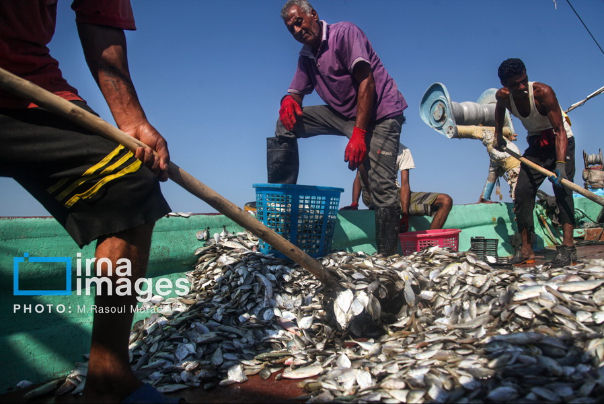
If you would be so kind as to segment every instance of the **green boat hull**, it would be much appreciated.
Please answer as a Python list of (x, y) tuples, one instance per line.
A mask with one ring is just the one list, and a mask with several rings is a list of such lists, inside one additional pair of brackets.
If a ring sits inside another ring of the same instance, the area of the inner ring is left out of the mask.
[[(30, 257), (71, 257), (75, 262), (78, 252), (82, 259), (94, 257), (94, 246), (90, 245), (80, 250), (64, 230), (54, 219), (46, 217), (26, 218), (0, 218), (0, 275), (4, 280), (0, 285), (0, 319), (3, 325), (0, 337), (3, 355), (3, 376), (0, 380), (0, 391), (5, 391), (25, 379), (35, 383), (66, 375), (89, 349), (92, 318), (91, 307), (94, 303), (92, 296), (78, 295), (73, 281), (76, 277), (75, 263), (72, 269), (72, 286), (59, 285), (66, 275), (64, 266), (40, 267), (15, 267), (15, 258), (22, 259), (27, 253)], [(210, 227), (210, 234), (222, 231), (224, 225), (230, 232), (244, 231), (241, 227), (222, 215), (200, 215), (187, 217), (166, 217), (159, 220), (155, 227), (151, 254), (147, 276), (153, 280), (165, 277), (174, 283), (192, 269), (195, 262), (194, 251), (204, 243), (196, 239), (196, 232)], [(444, 227), (461, 230), (459, 237), (459, 251), (469, 250), (471, 238), (480, 236), (489, 239), (499, 239), (498, 256), (508, 256), (514, 252), (508, 238), (517, 231), (511, 204), (506, 203), (455, 205)], [(332, 248), (336, 250), (376, 252), (374, 211), (341, 211), (337, 219)], [(537, 239), (533, 248), (540, 249), (559, 243), (560, 231), (548, 221), (544, 224), (537, 215), (543, 211), (536, 210), (535, 219)], [(62, 287), (68, 295), (40, 296), (15, 295), (14, 282), (18, 270), (19, 290), (36, 290)], [(584, 198), (577, 198), (576, 209), (580, 214), (594, 220), (602, 207)], [(431, 218), (427, 217), (412, 217), (410, 221), (411, 231), (428, 229)], [(135, 313), (135, 321), (152, 313), (147, 312)], [(582, 230), (576, 230), (578, 236)]]

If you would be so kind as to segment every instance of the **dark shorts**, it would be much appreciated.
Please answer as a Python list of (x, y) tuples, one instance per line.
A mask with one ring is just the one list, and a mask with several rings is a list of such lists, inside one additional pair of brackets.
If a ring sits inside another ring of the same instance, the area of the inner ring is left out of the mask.
[[(514, 208), (519, 231), (526, 228), (533, 232), (534, 226), (534, 215), (535, 199), (539, 188), (547, 177), (540, 172), (533, 169), (527, 165), (522, 164), (515, 191)], [(554, 172), (556, 164), (556, 152), (554, 144), (548, 147), (540, 147), (537, 143), (538, 137), (532, 136), (527, 139), (529, 146), (524, 153), (524, 157), (536, 164), (550, 171)], [(560, 210), (559, 217), (560, 224), (575, 224), (573, 191), (564, 187), (552, 186), (557, 206)], [(573, 183), (575, 171), (575, 137), (568, 138), (567, 153), (565, 157), (567, 179)]]
[[(0, 136), (2, 140), (0, 151), (0, 176), (12, 177), (40, 202), (63, 226), (81, 248), (98, 238), (136, 227), (146, 223), (153, 223), (171, 211), (161, 192), (159, 181), (154, 174), (122, 146), (94, 134), (42, 108), (29, 109), (0, 109)], [(91, 112), (90, 108), (83, 102), (73, 102)]]

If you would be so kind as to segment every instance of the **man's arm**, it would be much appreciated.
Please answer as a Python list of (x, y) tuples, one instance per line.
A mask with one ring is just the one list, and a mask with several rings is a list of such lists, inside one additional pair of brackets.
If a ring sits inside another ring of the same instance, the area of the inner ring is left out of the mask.
[(360, 173), (357, 169), (357, 175), (356, 173), (355, 179), (353, 183), (352, 194), (352, 203), (358, 205), (361, 193), (361, 180)]
[(411, 193), (409, 181), (409, 169), (401, 170), (400, 196), (401, 208), (401, 212), (404, 216), (409, 214), (410, 201), (410, 197)]
[(552, 88), (542, 83), (534, 83), (534, 95), (537, 108), (542, 115), (546, 113), (556, 135), (556, 161), (561, 162), (565, 162), (568, 142), (567, 135), (563, 121), (562, 113), (556, 96)]
[(361, 187), (361, 180), (360, 167), (356, 174), (352, 188), (352, 201), (351, 205), (344, 207), (339, 210), (358, 210), (359, 201), (361, 193), (362, 188)]
[(409, 218), (410, 196), (411, 194), (409, 182), (409, 170), (404, 168), (401, 172), (400, 194), (401, 214), (401, 218), (399, 224), (399, 233), (407, 232), (409, 229)]
[(354, 67), (353, 75), (359, 84), (357, 99), (357, 115), (354, 129), (345, 150), (345, 156), (344, 160), (349, 163), (348, 165), (349, 169), (354, 170), (360, 166), (366, 157), (367, 151), (365, 136), (371, 119), (375, 94), (375, 84), (370, 65), (365, 62), (358, 62)]
[[(111, 111), (117, 125), (124, 132), (150, 146), (146, 148), (141, 147), (136, 150), (135, 156), (156, 173), (163, 182), (168, 179), (167, 169), (170, 157), (166, 141), (148, 121), (137, 95), (130, 74), (128, 66), (126, 40), (123, 30), (116, 28), (82, 23), (78, 23), (78, 31), (88, 66), (104, 97)], [(153, 155), (153, 149), (157, 152), (158, 156)]]
[(366, 131), (370, 122), (373, 111), (373, 107), (375, 95), (375, 84), (373, 75), (369, 64), (365, 62), (358, 62), (355, 66), (353, 72), (355, 79), (359, 84), (357, 100), (357, 113), (355, 126)]
[(497, 150), (503, 151), (505, 146), (506, 146), (506, 142), (503, 136), (503, 128), (509, 95), (509, 91), (505, 87), (498, 90), (496, 94), (495, 124), (495, 146)]

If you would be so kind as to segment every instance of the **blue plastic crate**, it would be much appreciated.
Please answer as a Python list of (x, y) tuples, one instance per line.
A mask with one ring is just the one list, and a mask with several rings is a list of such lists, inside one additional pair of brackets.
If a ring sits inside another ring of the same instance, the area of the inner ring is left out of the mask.
[[(256, 191), (256, 215), (257, 219), (309, 255), (315, 258), (325, 255), (331, 251), (331, 247), (339, 204), (340, 194), (345, 190), (337, 188), (303, 185), (281, 184), (252, 184)], [(277, 257), (283, 258), (287, 257), (260, 239), (260, 252), (267, 254), (273, 254)]]

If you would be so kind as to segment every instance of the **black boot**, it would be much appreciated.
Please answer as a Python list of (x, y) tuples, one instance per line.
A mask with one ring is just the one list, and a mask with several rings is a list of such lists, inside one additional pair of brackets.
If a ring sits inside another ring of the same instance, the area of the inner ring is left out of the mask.
[(299, 167), (299, 159), (297, 138), (275, 137), (269, 137), (267, 140), (267, 163), (268, 183), (283, 184), (296, 184), (297, 182)]
[(525, 260), (524, 260), (522, 252), (520, 247), (518, 246), (514, 246), (515, 250), (515, 251), (514, 255), (509, 258), (509, 260), (510, 264), (515, 265), (524, 263)]
[(522, 266), (532, 264), (534, 264), (536, 260), (534, 257), (525, 257), (522, 252), (523, 251), (519, 248), (518, 248), (513, 256), (509, 259), (509, 263), (513, 265), (517, 265)]
[(512, 246), (513, 247), (515, 252), (514, 254), (510, 259), (510, 263), (514, 265), (522, 262), (523, 258), (521, 249), (522, 245), (521, 236), (519, 233), (515, 233), (515, 234), (511, 236), (509, 241)]
[(577, 254), (575, 246), (569, 247), (571, 246), (561, 245), (556, 247), (557, 253), (556, 257), (550, 262), (545, 264), (551, 268), (557, 268), (566, 266), (573, 265), (577, 262)]
[[(510, 238), (510, 242), (515, 250), (515, 254), (509, 259), (509, 263), (513, 265), (519, 265), (534, 264), (535, 260), (534, 253), (532, 257), (525, 257), (522, 251), (522, 237), (520, 233), (516, 233)], [(529, 240), (528, 242), (531, 248), (536, 238), (535, 232), (530, 231), (529, 236)]]
[(377, 207), (375, 211), (376, 236), (377, 248), (377, 253), (387, 256), (396, 254), (400, 242), (399, 235), (400, 209), (399, 205), (392, 207)]

